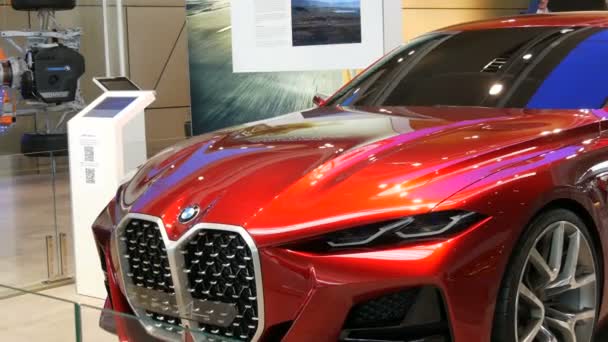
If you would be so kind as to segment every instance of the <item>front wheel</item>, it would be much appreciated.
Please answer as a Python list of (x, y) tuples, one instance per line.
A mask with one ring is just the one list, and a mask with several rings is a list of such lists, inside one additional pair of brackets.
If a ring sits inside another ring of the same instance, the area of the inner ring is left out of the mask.
[(556, 209), (540, 214), (528, 228), (517, 245), (505, 275), (497, 303), (493, 336), (494, 342), (592, 342), (598, 316), (600, 280), (599, 254), (595, 247), (587, 226), (577, 215), (570, 211), (562, 209)]

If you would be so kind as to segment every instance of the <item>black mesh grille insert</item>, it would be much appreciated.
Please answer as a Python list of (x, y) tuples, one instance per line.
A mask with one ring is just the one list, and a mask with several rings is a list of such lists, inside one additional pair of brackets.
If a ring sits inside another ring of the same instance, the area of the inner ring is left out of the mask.
[(161, 328), (169, 332), (174, 332), (176, 333), (184, 329), (180, 326), (182, 322), (180, 318), (172, 316), (159, 314), (151, 311), (146, 311), (146, 316), (158, 323), (155, 324), (157, 328)]
[(258, 317), (257, 296), (254, 266), (251, 250), (240, 234), (226, 231), (210, 230), (201, 230), (182, 246), (181, 252), (184, 256), (188, 281), (188, 290), (191, 296), (196, 299), (234, 305), (236, 312), (236, 317), (228, 327), (221, 327), (207, 324), (200, 322), (200, 328), (203, 332), (235, 339), (248, 341), (252, 339), (258, 327)]
[(432, 286), (408, 289), (380, 296), (360, 303), (354, 306), (348, 316), (338, 341), (346, 342), (363, 341), (401, 341), (405, 339), (409, 341), (450, 342), (451, 336), (449, 322), (441, 292)]
[[(181, 320), (173, 315), (179, 314), (176, 302), (176, 296), (166, 250), (158, 224), (145, 220), (131, 219), (119, 237), (124, 253), (123, 257), (127, 262), (123, 266), (130, 283), (127, 287), (127, 293), (132, 305), (141, 309), (146, 309), (146, 316), (153, 321), (156, 327), (171, 332), (178, 332)], [(152, 307), (154, 311), (147, 310)]]
[(403, 321), (408, 311), (415, 302), (418, 292), (417, 290), (410, 290), (386, 295), (357, 305), (350, 312), (345, 325), (346, 328), (353, 328), (398, 325)]
[(164, 292), (173, 295), (175, 294), (166, 250), (159, 227), (156, 223), (143, 220), (133, 219), (127, 225), (123, 231), (120, 239), (125, 245), (126, 256), (124, 256), (128, 261), (126, 268), (126, 274), (135, 286), (152, 290)]

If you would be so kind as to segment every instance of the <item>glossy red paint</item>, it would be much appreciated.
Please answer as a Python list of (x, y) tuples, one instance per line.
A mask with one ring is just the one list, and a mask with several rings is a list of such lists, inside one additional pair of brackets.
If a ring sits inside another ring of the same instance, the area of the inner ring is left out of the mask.
[(531, 26), (553, 26), (557, 27), (570, 26), (575, 26), (580, 27), (585, 26), (604, 27), (608, 26), (608, 19), (604, 13), (600, 12), (572, 12), (569, 13), (509, 16), (497, 19), (485, 20), (455, 25), (442, 29), (442, 31), (458, 31), (475, 30), (495, 28), (527, 27)]
[[(473, 341), (481, 334), (489, 339), (494, 301), (499, 283), (511, 249), (525, 224), (544, 205), (558, 198), (574, 199), (591, 210), (594, 206), (586, 194), (576, 194), (577, 176), (601, 160), (607, 143), (598, 136), (601, 112), (479, 109), (383, 108), (391, 114), (374, 111), (350, 113), (343, 109), (327, 119), (329, 108), (302, 114), (310, 118), (299, 123), (277, 126), (254, 126), (233, 132), (194, 139), (146, 165), (138, 176), (152, 184), (136, 181), (132, 191), (139, 192), (139, 186), (147, 189), (128, 211), (161, 217), (174, 241), (198, 221), (245, 226), (261, 249), (268, 326), (291, 320), (297, 323), (287, 336), (297, 340), (302, 337), (318, 340), (335, 340), (349, 308), (358, 297), (368, 293), (432, 283), (445, 292), (456, 341)], [(292, 251), (282, 245), (342, 228), (439, 210), (456, 208), (485, 213), (492, 219), (460, 235), (439, 243), (364, 253), (316, 256)], [(207, 210), (196, 222), (182, 226), (177, 220), (178, 211), (191, 203)], [(115, 222), (122, 216), (119, 209), (114, 212)]]
[[(293, 322), (283, 341), (335, 341), (352, 306), (363, 299), (404, 288), (431, 285), (442, 290), (455, 341), (490, 341), (496, 297), (509, 257), (527, 223), (545, 206), (562, 205), (578, 211), (593, 226), (604, 260), (608, 260), (608, 212), (606, 183), (597, 169), (607, 172), (608, 138), (605, 110), (524, 110), (520, 109), (397, 107), (347, 109), (324, 107), (290, 116), (288, 120), (268, 121), (195, 138), (164, 152), (145, 164), (129, 185), (125, 186), (94, 227), (98, 243), (108, 249), (110, 232), (127, 212), (161, 217), (170, 240), (177, 240), (198, 222), (229, 224), (244, 227), (259, 247), (263, 279), (266, 330), (285, 322)], [(456, 235), (441, 240), (368, 251), (319, 254), (294, 251), (290, 244), (340, 229), (419, 214), (456, 209), (484, 213), (488, 218)], [(608, 21), (603, 14), (564, 15), (559, 22), (549, 17), (518, 17), (514, 23), (506, 19), (450, 27), (450, 31), (521, 25), (597, 25)], [(203, 214), (184, 226), (176, 219), (183, 208), (195, 204), (201, 207)], [(119, 286), (111, 281), (113, 308), (126, 312), (120, 295), (114, 295)], [(604, 296), (599, 319), (604, 323), (608, 317), (608, 296)], [(117, 272), (112, 262), (106, 271)]]
[[(429, 211), (448, 197), (466, 187), (473, 179), (480, 179), (515, 162), (542, 154), (545, 150), (569, 143), (567, 136), (577, 138), (587, 130), (590, 138), (597, 132), (597, 117), (592, 113), (480, 109), (437, 110), (409, 108), (408, 113), (385, 115), (378, 113), (359, 114), (358, 119), (312, 121), (274, 127), (254, 127), (235, 134), (200, 139), (196, 142), (192, 141), (161, 164), (149, 163), (139, 175), (145, 179), (155, 179), (152, 184), (142, 184), (147, 190), (130, 210), (163, 218), (172, 239), (178, 239), (193, 223), (181, 226), (176, 217), (183, 207), (192, 204), (208, 209), (201, 220), (246, 227), (261, 246), (289, 242), (294, 235), (300, 238), (321, 234), (339, 226), (413, 215)], [(334, 110), (339, 116), (356, 115), (343, 109)], [(328, 114), (328, 108), (303, 115)], [(133, 192), (142, 191), (135, 186)]]

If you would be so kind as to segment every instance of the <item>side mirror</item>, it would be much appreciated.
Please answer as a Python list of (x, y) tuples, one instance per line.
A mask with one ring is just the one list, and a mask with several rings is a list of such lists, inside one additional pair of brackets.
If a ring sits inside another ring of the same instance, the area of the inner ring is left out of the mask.
[(312, 101), (314, 105), (318, 107), (323, 106), (328, 98), (328, 96), (327, 95), (319, 94), (315, 94)]

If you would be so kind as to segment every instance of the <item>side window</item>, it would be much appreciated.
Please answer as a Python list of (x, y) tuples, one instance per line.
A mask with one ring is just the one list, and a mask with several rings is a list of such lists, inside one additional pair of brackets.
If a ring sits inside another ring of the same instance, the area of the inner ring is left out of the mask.
[[(546, 58), (540, 61), (536, 69), (545, 69), (549, 67), (553, 69), (538, 72), (534, 70), (526, 80), (522, 88), (535, 89), (531, 94), (527, 103), (522, 104), (525, 108), (538, 109), (596, 109), (604, 106), (608, 97), (608, 29), (589, 33), (553, 48)], [(543, 78), (538, 78), (533, 75), (547, 75)]]

